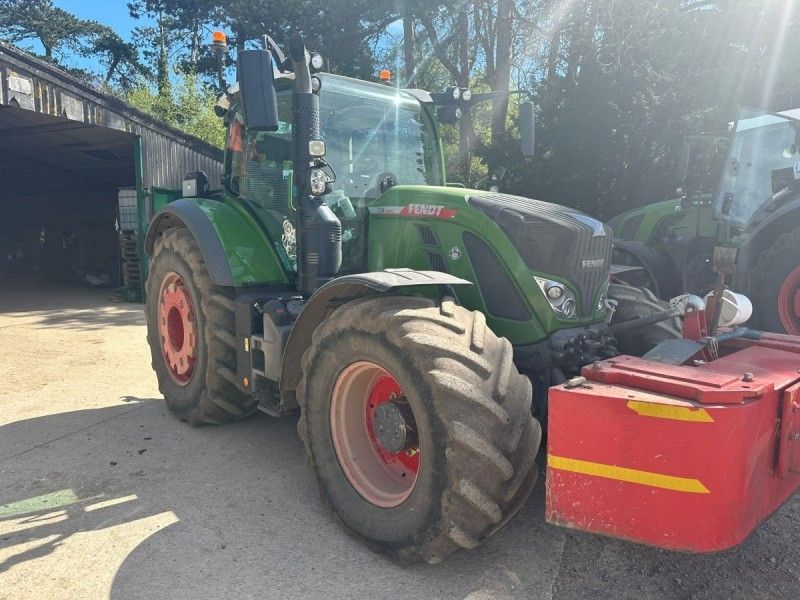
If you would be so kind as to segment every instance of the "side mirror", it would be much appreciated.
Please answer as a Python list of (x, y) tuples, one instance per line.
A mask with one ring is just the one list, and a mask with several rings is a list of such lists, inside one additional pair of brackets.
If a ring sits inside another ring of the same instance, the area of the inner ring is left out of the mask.
[(458, 122), (462, 115), (462, 111), (461, 108), (455, 105), (445, 105), (439, 107), (437, 110), (437, 118), (441, 123), (448, 124), (454, 124)]
[(246, 50), (239, 53), (239, 89), (246, 128), (251, 130), (262, 131), (274, 131), (278, 129), (279, 123), (276, 93), (274, 82), (272, 56), (267, 50)]
[(521, 148), (524, 159), (529, 159), (533, 158), (535, 154), (535, 105), (531, 102), (527, 101), (520, 104), (519, 109), (519, 124), (521, 135)]

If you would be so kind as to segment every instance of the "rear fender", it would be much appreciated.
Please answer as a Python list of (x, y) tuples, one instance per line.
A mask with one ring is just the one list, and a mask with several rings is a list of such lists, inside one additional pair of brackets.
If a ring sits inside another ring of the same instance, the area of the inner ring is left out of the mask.
[(438, 286), (471, 285), (470, 282), (445, 273), (432, 271), (417, 271), (409, 269), (388, 269), (380, 272), (371, 272), (345, 276), (334, 279), (317, 290), (307, 301), (294, 324), (285, 349), (281, 368), (280, 389), (285, 404), (291, 406), (295, 403), (294, 394), (302, 376), (301, 360), (304, 353), (311, 343), (313, 331), (331, 312), (341, 304), (365, 296), (386, 294), (421, 287)]
[(173, 227), (186, 227), (198, 244), (213, 283), (222, 286), (264, 285), (285, 284), (289, 282), (289, 276), (282, 266), (271, 241), (252, 216), (224, 202), (208, 199), (195, 198), (178, 200), (167, 205), (156, 214), (149, 228), (145, 242), (145, 251), (152, 256), (156, 239), (166, 230)]

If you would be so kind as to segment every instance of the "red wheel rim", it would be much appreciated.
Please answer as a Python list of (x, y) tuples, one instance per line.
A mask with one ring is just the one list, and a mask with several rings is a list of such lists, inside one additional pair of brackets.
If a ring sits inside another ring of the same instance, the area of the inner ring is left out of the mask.
[(362, 497), (375, 506), (389, 508), (398, 506), (412, 494), (418, 475), (421, 456), (418, 446), (391, 453), (381, 446), (373, 428), (373, 421), (377, 407), (381, 404), (403, 398), (402, 388), (395, 378), (386, 370), (372, 362), (360, 361), (347, 366), (338, 377), (332, 394), (330, 411), (332, 440), (341, 467), (349, 482)]
[(197, 327), (195, 313), (189, 292), (183, 280), (178, 274), (171, 272), (166, 275), (162, 281), (159, 295), (158, 310), (159, 330), (161, 341), (162, 356), (172, 379), (180, 385), (186, 385), (191, 379), (195, 368), (197, 351)]
[(797, 266), (786, 278), (779, 292), (778, 299), (778, 310), (781, 323), (789, 334), (800, 335), (800, 266)]

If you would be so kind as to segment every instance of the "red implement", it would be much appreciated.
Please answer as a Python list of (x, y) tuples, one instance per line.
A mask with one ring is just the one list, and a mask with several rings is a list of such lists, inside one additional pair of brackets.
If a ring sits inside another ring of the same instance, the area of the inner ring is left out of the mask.
[(547, 494), (546, 518), (552, 523), (670, 549), (698, 552), (722, 551), (741, 542), (800, 488), (800, 344), (791, 336), (766, 335), (762, 341), (739, 340), (720, 349), (721, 358), (695, 367), (671, 366), (622, 355), (582, 370), (587, 383), (570, 389), (561, 385), (549, 391)]

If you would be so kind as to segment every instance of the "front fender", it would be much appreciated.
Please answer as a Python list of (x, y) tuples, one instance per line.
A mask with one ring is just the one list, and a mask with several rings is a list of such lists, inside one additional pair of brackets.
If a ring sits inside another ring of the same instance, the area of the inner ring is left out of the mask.
[(301, 360), (304, 352), (309, 347), (314, 329), (324, 320), (337, 300), (351, 300), (371, 294), (377, 295), (420, 286), (438, 286), (471, 285), (470, 282), (445, 273), (433, 271), (417, 271), (410, 269), (388, 269), (378, 272), (371, 272), (339, 277), (329, 282), (317, 290), (305, 304), (296, 321), (289, 336), (283, 358), (281, 370), (280, 387), (282, 394), (293, 393), (299, 384), (302, 375)]
[(145, 242), (145, 251), (152, 257), (156, 238), (168, 228), (184, 226), (189, 230), (199, 246), (211, 278), (216, 285), (225, 286), (284, 284), (289, 283), (289, 275), (282, 266), (272, 243), (253, 217), (240, 208), (225, 202), (209, 199), (194, 198), (178, 200), (168, 204), (156, 214), (149, 228)]

